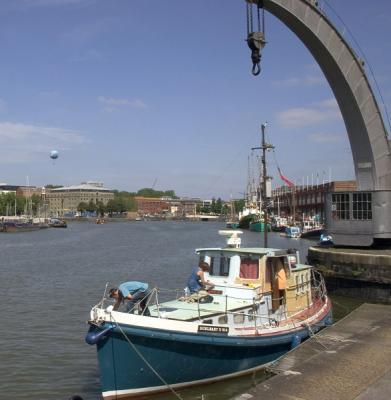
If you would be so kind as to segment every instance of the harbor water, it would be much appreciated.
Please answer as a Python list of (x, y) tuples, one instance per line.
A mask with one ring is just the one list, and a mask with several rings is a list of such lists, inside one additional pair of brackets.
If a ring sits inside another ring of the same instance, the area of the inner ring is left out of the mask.
[[(183, 289), (192, 268), (198, 261), (194, 248), (224, 246), (225, 238), (218, 235), (218, 229), (224, 229), (225, 224), (218, 222), (131, 221), (127, 222), (115, 222), (99, 225), (89, 222), (70, 222), (67, 229), (44, 229), (39, 231), (9, 234), (0, 234), (0, 279), (2, 290), (0, 345), (0, 398), (19, 400), (60, 400), (78, 394), (85, 400), (101, 399), (97, 358), (95, 347), (84, 343), (90, 308), (100, 300), (107, 281), (114, 286), (124, 281), (139, 280), (164, 289)], [(214, 400), (233, 398), (266, 377), (261, 373), (216, 384), (202, 386), (181, 391), (181, 396), (187, 400), (203, 399)], [(270, 233), (268, 246), (279, 248), (297, 248), (301, 253), (303, 263), (308, 249), (314, 242), (281, 237), (279, 233)], [(242, 238), (242, 246), (261, 246), (263, 242), (263, 233), (244, 231)], [(342, 315), (359, 304), (355, 301), (347, 302), (341, 297), (335, 300), (336, 313)], [(173, 393), (155, 395), (153, 399), (174, 399)]]

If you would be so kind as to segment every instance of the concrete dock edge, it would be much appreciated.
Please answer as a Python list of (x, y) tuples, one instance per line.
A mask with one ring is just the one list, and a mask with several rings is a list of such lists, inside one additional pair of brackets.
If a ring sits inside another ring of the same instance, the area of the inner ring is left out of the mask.
[(391, 305), (364, 304), (335, 324), (325, 329), (276, 361), (271, 368), (277, 375), (265, 381), (243, 394), (234, 398), (236, 400), (252, 399), (273, 400), (285, 399), (296, 400), (370, 400), (389, 400), (391, 391)]

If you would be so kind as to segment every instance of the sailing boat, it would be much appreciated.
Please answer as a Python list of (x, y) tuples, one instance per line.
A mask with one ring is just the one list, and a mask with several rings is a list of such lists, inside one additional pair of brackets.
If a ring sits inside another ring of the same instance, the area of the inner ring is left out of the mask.
[[(264, 232), (265, 228), (265, 224), (263, 216), (263, 214), (259, 214), (257, 219), (249, 223), (249, 227), (250, 231), (259, 232)], [(270, 231), (271, 229), (270, 224), (267, 224), (267, 230)]]
[(229, 204), (230, 212), (230, 216), (227, 222), (226, 223), (226, 228), (231, 229), (237, 229), (239, 226), (239, 222), (237, 218), (237, 216), (235, 212), (235, 206), (234, 202), (231, 197), (231, 199)]
[[(249, 229), (249, 223), (253, 221), (258, 217), (260, 213), (261, 203), (259, 200), (260, 193), (259, 186), (260, 177), (259, 176), (259, 170), (258, 161), (255, 162), (253, 152), (248, 158), (247, 186), (245, 196), (245, 204), (241, 212), (239, 212), (239, 228)], [(254, 168), (255, 163), (258, 165)]]

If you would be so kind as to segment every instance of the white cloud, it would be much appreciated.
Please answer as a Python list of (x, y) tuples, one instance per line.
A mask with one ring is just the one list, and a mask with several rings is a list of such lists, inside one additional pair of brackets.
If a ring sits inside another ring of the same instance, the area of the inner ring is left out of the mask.
[(123, 98), (114, 98), (102, 96), (99, 96), (98, 99), (99, 102), (105, 105), (104, 110), (109, 112), (112, 111), (122, 108), (136, 108), (143, 109), (147, 108), (147, 106), (142, 100), (138, 99), (131, 100)]
[(293, 77), (281, 80), (275, 81), (273, 83), (274, 86), (279, 87), (290, 88), (288, 87), (310, 86), (320, 85), (324, 83), (325, 83), (325, 79), (323, 76), (317, 75), (308, 75), (304, 77)]
[(335, 99), (327, 99), (311, 107), (292, 108), (278, 113), (277, 118), (279, 123), (286, 128), (301, 128), (312, 125), (327, 122), (341, 120), (341, 114)]
[[(66, 31), (61, 34), (61, 38), (64, 42), (73, 46), (86, 46), (86, 44), (93, 42), (95, 43), (97, 39), (106, 36), (118, 23), (118, 19), (114, 17), (105, 17), (98, 19), (94, 19), (90, 21), (81, 24), (70, 26), (67, 31)], [(96, 50), (90, 50), (92, 53)]]
[(331, 98), (322, 101), (317, 104), (321, 107), (322, 107), (330, 109), (339, 110), (339, 107), (337, 102), (335, 98)]
[(344, 136), (341, 134), (318, 132), (319, 133), (315, 133), (308, 135), (308, 139), (313, 142), (320, 143), (331, 143), (342, 142), (346, 136), (347, 135)]
[(53, 149), (62, 150), (68, 150), (75, 146), (88, 142), (87, 138), (80, 132), (63, 128), (27, 124), (11, 122), (0, 122), (0, 163), (23, 162), (39, 159), (46, 155)]

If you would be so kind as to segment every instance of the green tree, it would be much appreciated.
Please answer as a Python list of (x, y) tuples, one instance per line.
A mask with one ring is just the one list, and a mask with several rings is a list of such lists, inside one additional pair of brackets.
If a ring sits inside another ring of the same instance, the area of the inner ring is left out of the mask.
[(242, 210), (243, 210), (243, 209), (245, 205), (245, 200), (243, 199), (237, 199), (239, 200), (234, 200), (234, 202), (235, 212), (237, 213)]
[(87, 211), (89, 212), (93, 212), (97, 210), (97, 206), (95, 202), (91, 199), (88, 204), (87, 207)]
[(114, 199), (116, 206), (116, 212), (137, 211), (137, 205), (135, 199), (135, 194), (133, 193), (123, 191), (121, 192), (116, 191), (115, 193), (114, 191)]
[(116, 212), (119, 212), (117, 201), (115, 199), (111, 199), (107, 202), (106, 206), (106, 210), (110, 215)]
[(26, 208), (26, 198), (17, 196), (15, 193), (4, 193), (0, 195), (0, 215), (7, 215), (11, 216), (16, 214), (20, 215), (24, 213)]
[(31, 196), (32, 210), (35, 215), (37, 215), (38, 212), (43, 203), (41, 196), (37, 194), (34, 194)]
[(99, 216), (104, 217), (105, 211), (106, 213), (106, 208), (104, 204), (102, 204), (104, 203), (100, 201), (98, 202), (97, 202), (96, 206), (96, 210), (99, 215)]
[(87, 211), (88, 205), (86, 202), (80, 202), (77, 208), (77, 209), (79, 212), (83, 212)]
[(148, 197), (156, 198), (165, 197), (177, 198), (175, 191), (171, 190), (163, 191), (157, 191), (151, 188), (142, 188), (144, 189), (140, 189), (137, 193), (137, 196)]

